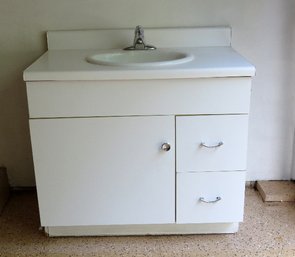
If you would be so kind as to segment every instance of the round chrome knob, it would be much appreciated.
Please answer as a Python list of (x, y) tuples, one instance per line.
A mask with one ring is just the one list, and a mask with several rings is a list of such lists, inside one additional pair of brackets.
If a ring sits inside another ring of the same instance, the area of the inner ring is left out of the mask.
[(171, 148), (170, 144), (168, 143), (163, 143), (161, 146), (161, 150), (165, 151), (169, 151)]

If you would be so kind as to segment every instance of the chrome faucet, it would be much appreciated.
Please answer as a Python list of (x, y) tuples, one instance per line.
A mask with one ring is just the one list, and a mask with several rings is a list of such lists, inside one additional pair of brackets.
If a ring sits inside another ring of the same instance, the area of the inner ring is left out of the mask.
[(157, 48), (151, 45), (147, 45), (144, 40), (144, 30), (142, 26), (138, 25), (135, 29), (135, 33), (133, 45), (128, 47), (124, 48), (124, 50), (154, 50)]

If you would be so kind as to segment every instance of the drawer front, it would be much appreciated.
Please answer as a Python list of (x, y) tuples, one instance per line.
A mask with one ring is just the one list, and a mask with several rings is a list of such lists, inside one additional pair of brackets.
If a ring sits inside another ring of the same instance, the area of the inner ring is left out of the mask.
[(248, 122), (248, 115), (210, 115), (206, 116), (188, 116), (176, 117), (176, 134), (177, 168), (177, 172), (188, 172), (211, 171), (244, 170), (246, 169)]
[(108, 116), (151, 115), (199, 114), (245, 113), (249, 113), (249, 108), (251, 81), (250, 78), (209, 78), (205, 79), (190, 79), (136, 80), (108, 81), (79, 81), (71, 82), (67, 81), (61, 82), (27, 82), (27, 89), (30, 118), (63, 117)]
[(245, 172), (241, 171), (242, 172), (220, 172), (184, 173), (177, 173), (177, 223), (216, 223), (239, 222), (243, 220), (244, 199), (245, 177)]

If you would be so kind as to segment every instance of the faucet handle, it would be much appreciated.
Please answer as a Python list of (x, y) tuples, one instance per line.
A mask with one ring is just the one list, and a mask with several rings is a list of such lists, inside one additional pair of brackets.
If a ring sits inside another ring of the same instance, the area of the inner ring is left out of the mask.
[(135, 29), (135, 35), (138, 36), (142, 37), (143, 39), (144, 35), (144, 30), (142, 26), (141, 25), (137, 25)]
[(139, 34), (138, 33), (142, 35), (144, 34), (144, 31), (142, 26), (141, 25), (137, 25), (135, 29), (135, 34)]
[(134, 37), (133, 45), (128, 47), (124, 48), (124, 50), (154, 50), (157, 48), (151, 45), (147, 45), (145, 42), (144, 37), (144, 30), (142, 26), (141, 25), (137, 25), (134, 32), (135, 36)]

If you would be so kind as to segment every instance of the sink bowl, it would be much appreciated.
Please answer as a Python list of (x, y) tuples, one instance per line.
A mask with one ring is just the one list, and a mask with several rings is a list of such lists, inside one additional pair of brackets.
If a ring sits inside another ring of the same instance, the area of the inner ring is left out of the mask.
[(185, 63), (193, 60), (193, 55), (187, 53), (176, 51), (156, 50), (143, 50), (127, 51), (121, 50), (112, 52), (96, 54), (86, 58), (87, 62), (94, 64), (112, 66), (126, 66), (143, 67), (158, 66), (173, 65)]

